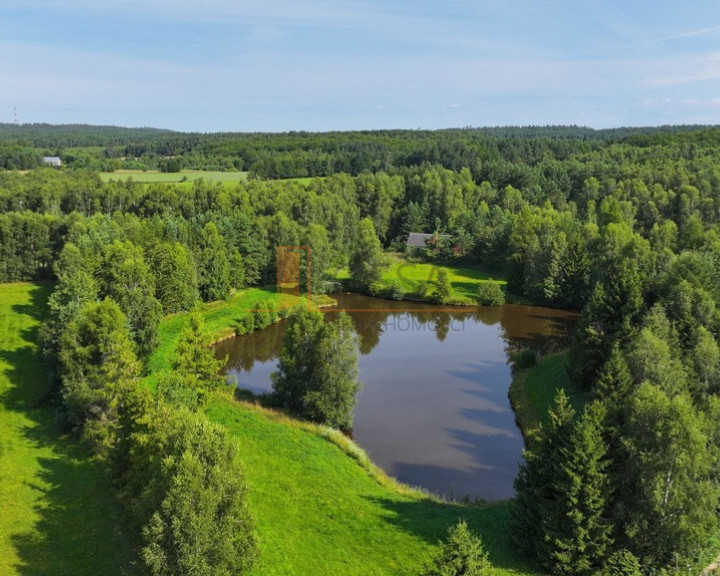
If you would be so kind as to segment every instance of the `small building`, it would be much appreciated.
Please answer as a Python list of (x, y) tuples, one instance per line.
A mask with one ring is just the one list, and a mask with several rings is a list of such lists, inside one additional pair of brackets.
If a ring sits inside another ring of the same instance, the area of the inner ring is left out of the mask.
[(53, 156), (46, 156), (42, 158), (45, 165), (56, 167), (60, 167), (62, 166), (62, 162), (60, 158), (61, 157)]
[(452, 239), (451, 235), (445, 234), (421, 233), (414, 233), (410, 232), (406, 244), (406, 251), (412, 255), (421, 255), (426, 253), (425, 250), (433, 250), (438, 240), (445, 241)]

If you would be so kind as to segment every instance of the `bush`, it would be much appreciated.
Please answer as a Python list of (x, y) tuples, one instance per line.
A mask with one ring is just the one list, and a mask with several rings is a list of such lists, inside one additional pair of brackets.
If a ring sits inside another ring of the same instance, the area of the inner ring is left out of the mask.
[(266, 328), (271, 322), (270, 314), (268, 310), (263, 309), (253, 310), (254, 324), (254, 330), (260, 330)]
[(514, 368), (518, 370), (529, 368), (535, 366), (537, 363), (537, 355), (535, 351), (529, 348), (525, 348), (513, 356), (513, 360)]
[(390, 298), (394, 300), (402, 300), (405, 295), (402, 285), (399, 280), (393, 280), (387, 289), (387, 293)]
[(385, 291), (385, 286), (380, 282), (372, 282), (368, 289), (368, 293), (372, 296), (379, 297), (384, 295)]
[(498, 283), (488, 281), (479, 283), (477, 290), (477, 296), (478, 304), (482, 306), (496, 306), (503, 305), (505, 302), (504, 292)]
[(235, 329), (237, 335), (241, 335), (246, 334), (252, 332), (255, 328), (255, 316), (251, 313), (244, 313), (236, 322)]

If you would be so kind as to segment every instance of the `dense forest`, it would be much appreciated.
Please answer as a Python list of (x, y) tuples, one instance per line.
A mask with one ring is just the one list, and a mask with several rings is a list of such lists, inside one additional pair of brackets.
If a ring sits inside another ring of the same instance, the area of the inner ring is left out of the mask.
[[(187, 499), (174, 488), (182, 481), (192, 486), (197, 498), (235, 494), (224, 521), (240, 526), (235, 544), (223, 541), (221, 565), (239, 571), (250, 565), (256, 550), (243, 496), (242, 476), (232, 473), (238, 457), (222, 433), (188, 409), (187, 394), (213, 384), (214, 364), (202, 355), (204, 333), (199, 322), (185, 335), (187, 345), (166, 386), (175, 391), (159, 408), (132, 386), (156, 344), (161, 315), (191, 309), (196, 301), (226, 299), (234, 289), (275, 283), (277, 246), (310, 245), (313, 257), (312, 291), (322, 292), (336, 270), (350, 266), (355, 287), (376, 293), (373, 271), (362, 267), (379, 248), (402, 250), (409, 232), (436, 233), (451, 238), (426, 253), (428, 259), (477, 265), (508, 278), (508, 291), (526, 301), (581, 312), (570, 350), (570, 377), (593, 397), (579, 414), (559, 392), (548, 426), (529, 441), (513, 504), (513, 542), (549, 573), (570, 575), (659, 573), (681, 563), (694, 563), (717, 551), (720, 475), (720, 129), (692, 127), (598, 131), (574, 127), (310, 134), (207, 135), (107, 128), (2, 125), (0, 133), (0, 203), (0, 282), (44, 279), (56, 282), (42, 341), (69, 421), (98, 452), (109, 451), (118, 468), (118, 485), (145, 537), (144, 561), (158, 573), (186, 573), (199, 558), (167, 556), (187, 535), (176, 529)], [(189, 186), (101, 180), (96, 171), (124, 167), (159, 168), (176, 158), (182, 167), (247, 170), (251, 180), (230, 186), (199, 180)], [(42, 154), (60, 154), (67, 166), (61, 170), (39, 167)], [(181, 404), (161, 426), (146, 413)], [(201, 486), (190, 481), (201, 460), (212, 462)], [(240, 560), (228, 552), (231, 545), (245, 551)], [(163, 448), (149, 455), (148, 441)], [(141, 491), (143, 507), (132, 498)], [(189, 403), (202, 405), (202, 393)]]

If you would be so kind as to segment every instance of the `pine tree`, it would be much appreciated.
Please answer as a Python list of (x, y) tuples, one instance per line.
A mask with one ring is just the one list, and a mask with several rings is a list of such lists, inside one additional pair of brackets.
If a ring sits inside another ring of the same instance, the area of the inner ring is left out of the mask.
[(446, 268), (441, 267), (438, 271), (436, 292), (435, 293), (435, 297), (438, 302), (443, 303), (447, 301), (452, 293), (452, 286), (449, 278), (449, 274)]
[(450, 528), (446, 540), (441, 543), (441, 549), (431, 565), (426, 570), (422, 576), (490, 576), (493, 572), (493, 568), (484, 549), (481, 538), (470, 531), (465, 521), (461, 520), (458, 524)]
[(357, 337), (350, 317), (340, 312), (337, 322), (325, 323), (321, 312), (300, 308), (291, 314), (283, 343), (278, 370), (271, 375), (274, 394), (279, 404), (315, 421), (334, 427), (347, 429), (352, 426), (353, 414), (357, 394), (360, 388), (357, 363), (358, 349)]
[(606, 470), (607, 466), (605, 445), (602, 437), (603, 405), (596, 402), (587, 406), (582, 416), (574, 425), (569, 444), (561, 449), (559, 455), (559, 476), (553, 479), (554, 501), (546, 503), (542, 523), (549, 553), (548, 562), (555, 576), (588, 576), (596, 573), (604, 561), (610, 542), (610, 525), (606, 518), (606, 497), (609, 485)]
[(599, 370), (609, 356), (613, 343), (617, 340), (621, 345), (628, 341), (633, 334), (643, 306), (643, 297), (639, 277), (635, 265), (630, 261), (624, 261), (611, 267), (602, 281), (596, 283), (587, 305), (583, 309), (575, 331), (570, 352), (570, 373), (574, 382), (589, 390)]
[(137, 345), (138, 355), (142, 358), (147, 358), (157, 345), (157, 332), (162, 316), (162, 306), (155, 296), (155, 281), (144, 258), (142, 249), (131, 242), (121, 242), (117, 241), (106, 248), (101, 275), (101, 286), (100, 295), (115, 300), (127, 317), (132, 336)]
[(83, 437), (89, 441), (94, 449), (102, 451), (114, 443), (119, 409), (125, 396), (139, 373), (139, 367), (127, 327), (127, 320), (116, 303), (107, 299), (101, 302), (84, 304), (76, 318), (69, 323), (61, 336), (59, 356), (62, 368), (62, 392), (68, 423), (82, 432)]
[(538, 561), (547, 561), (550, 553), (544, 529), (544, 519), (550, 516), (554, 502), (558, 499), (555, 482), (561, 475), (561, 454), (570, 441), (575, 413), (563, 389), (559, 389), (556, 395), (553, 408), (549, 411), (549, 423), (547, 427), (542, 426), (536, 441), (524, 452), (524, 459), (514, 483), (516, 497), (512, 504), (511, 538), (516, 546), (528, 556)]

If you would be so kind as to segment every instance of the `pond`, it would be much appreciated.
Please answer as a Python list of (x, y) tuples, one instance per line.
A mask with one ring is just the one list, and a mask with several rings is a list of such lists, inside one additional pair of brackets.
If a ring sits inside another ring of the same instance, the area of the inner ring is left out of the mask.
[[(334, 294), (339, 305), (325, 310), (327, 319), (332, 320), (338, 309), (347, 310), (354, 322), (360, 341), (359, 370), (363, 387), (358, 396), (352, 436), (378, 466), (402, 482), (418, 486), (447, 499), (458, 499), (466, 495), (495, 501), (513, 496), (513, 481), (522, 457), (523, 440), (508, 398), (511, 370), (507, 359), (518, 349), (529, 346), (543, 355), (567, 347), (576, 314), (546, 308), (514, 305), (467, 310), (447, 311), (431, 305), (383, 300), (351, 294)], [(241, 388), (257, 393), (270, 392), (270, 373), (276, 369), (286, 322), (282, 321), (263, 330), (216, 344), (217, 357), (228, 355), (227, 376)]]

